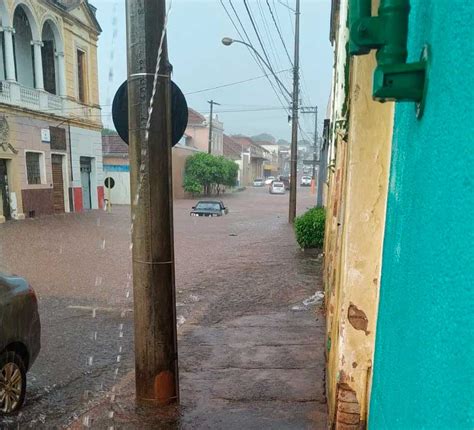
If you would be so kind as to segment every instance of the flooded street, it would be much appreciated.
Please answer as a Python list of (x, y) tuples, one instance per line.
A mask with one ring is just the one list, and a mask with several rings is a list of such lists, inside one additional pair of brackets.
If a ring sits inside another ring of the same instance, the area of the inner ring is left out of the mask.
[[(170, 417), (155, 417), (135, 411), (133, 400), (133, 305), (129, 240), (129, 206), (115, 206), (111, 215), (101, 211), (48, 217), (0, 225), (0, 243), (4, 268), (26, 277), (38, 293), (42, 327), (42, 350), (29, 375), (27, 400), (20, 415), (3, 419), (0, 428), (87, 428), (161, 428), (167, 424), (172, 428), (282, 428), (287, 429), (326, 428), (326, 409), (324, 391), (324, 318), (320, 307), (322, 296), (314, 294), (323, 288), (318, 283), (321, 262), (317, 253), (305, 254), (296, 246), (292, 229), (287, 222), (288, 196), (270, 195), (265, 187), (222, 196), (231, 213), (221, 218), (197, 218), (188, 216), (193, 200), (175, 200), (175, 239), (177, 312), (178, 318), (181, 409)], [(306, 211), (314, 198), (307, 188), (300, 188), (298, 212)]]

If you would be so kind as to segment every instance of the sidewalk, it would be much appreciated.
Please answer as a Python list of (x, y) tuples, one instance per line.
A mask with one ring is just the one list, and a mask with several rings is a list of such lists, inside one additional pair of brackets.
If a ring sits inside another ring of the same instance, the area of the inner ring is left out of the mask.
[(214, 319), (216, 309), (210, 314), (204, 305), (201, 310), (202, 314), (187, 322), (180, 331), (179, 347), (181, 395), (181, 406), (168, 408), (159, 414), (149, 410), (136, 410), (134, 399), (134, 376), (132, 372), (126, 375), (106, 399), (79, 419), (70, 428), (74, 430), (86, 428), (103, 429), (227, 429), (326, 429), (326, 406), (324, 388), (324, 318), (319, 295), (304, 306), (302, 298), (309, 298), (312, 293), (308, 285), (292, 289), (294, 297), (290, 299), (291, 305), (282, 310), (280, 306), (268, 306), (266, 312), (253, 312), (232, 318)]

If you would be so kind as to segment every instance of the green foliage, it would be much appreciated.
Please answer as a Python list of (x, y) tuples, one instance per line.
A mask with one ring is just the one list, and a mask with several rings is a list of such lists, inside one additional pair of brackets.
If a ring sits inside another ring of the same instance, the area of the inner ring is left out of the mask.
[(102, 136), (117, 135), (117, 132), (115, 130), (107, 128), (103, 128), (101, 132), (102, 134)]
[(301, 248), (305, 249), (312, 248), (318, 248), (322, 247), (324, 239), (325, 223), (325, 208), (312, 208), (302, 215), (296, 218), (294, 224), (296, 239)]
[(203, 192), (209, 194), (213, 188), (219, 191), (221, 185), (230, 187), (235, 186), (238, 174), (238, 165), (233, 161), (221, 156), (216, 156), (205, 153), (197, 153), (186, 160), (183, 188), (188, 192), (195, 194)]
[(185, 177), (184, 180), (183, 186), (187, 193), (188, 192), (194, 194), (199, 194), (203, 191), (203, 186), (193, 178), (189, 177)]
[(255, 142), (268, 142), (275, 143), (276, 140), (275, 137), (268, 133), (261, 133), (261, 134), (253, 136), (250, 138)]

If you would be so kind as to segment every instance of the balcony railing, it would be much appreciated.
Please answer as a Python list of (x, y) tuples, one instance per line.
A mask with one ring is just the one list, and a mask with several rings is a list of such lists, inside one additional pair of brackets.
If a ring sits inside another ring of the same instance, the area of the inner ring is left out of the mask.
[(26, 87), (16, 82), (6, 81), (0, 81), (0, 103), (4, 103), (15, 106), (43, 112), (49, 114), (88, 120), (95, 122), (100, 122), (100, 109), (83, 105), (72, 100), (66, 99), (48, 92)]

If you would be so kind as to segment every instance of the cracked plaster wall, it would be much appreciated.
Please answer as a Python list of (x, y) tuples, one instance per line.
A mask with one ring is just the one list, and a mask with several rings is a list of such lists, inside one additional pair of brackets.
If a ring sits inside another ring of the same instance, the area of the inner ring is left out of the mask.
[[(325, 251), (325, 274), (328, 335), (328, 399), (330, 418), (337, 428), (357, 428), (365, 426), (371, 381), (383, 237), (390, 157), (390, 149), (393, 121), (393, 103), (380, 104), (372, 101), (372, 76), (376, 64), (374, 52), (366, 56), (352, 58), (349, 65), (345, 52), (336, 52), (336, 68), (346, 72), (336, 75), (335, 89), (349, 94), (345, 104), (347, 121), (340, 122), (339, 133), (334, 133), (336, 160), (329, 193)], [(341, 12), (346, 5), (341, 5), (340, 33), (346, 35), (346, 19)], [(349, 406), (342, 399), (350, 391), (352, 398)], [(342, 118), (333, 109), (333, 125)], [(373, 8), (377, 7), (378, 2), (374, 1)]]

